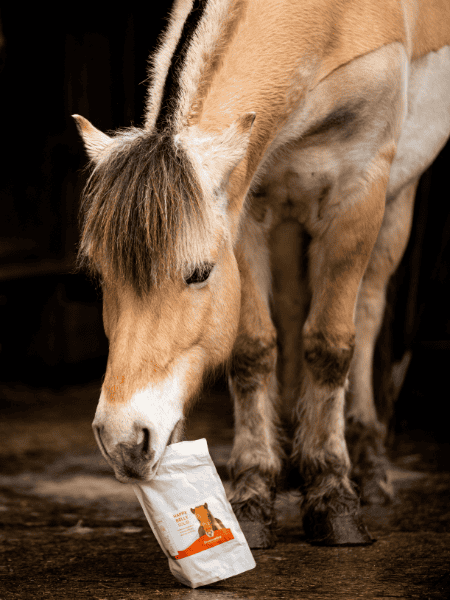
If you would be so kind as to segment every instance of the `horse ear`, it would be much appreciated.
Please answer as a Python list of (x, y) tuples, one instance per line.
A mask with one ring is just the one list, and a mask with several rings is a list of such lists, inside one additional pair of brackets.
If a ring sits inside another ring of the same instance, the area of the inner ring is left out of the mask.
[(226, 130), (219, 134), (206, 134), (196, 126), (189, 127), (175, 136), (175, 141), (180, 140), (191, 157), (204, 171), (204, 176), (207, 181), (207, 186), (217, 189), (226, 185), (232, 172), (245, 156), (248, 148), (252, 127), (256, 116), (254, 112), (242, 114)]
[(97, 162), (104, 149), (111, 143), (112, 139), (108, 136), (97, 129), (86, 119), (79, 115), (75, 114), (71, 116), (75, 119), (78, 130), (83, 140), (88, 156), (92, 161)]
[(216, 139), (216, 156), (218, 159), (218, 168), (222, 171), (221, 176), (222, 182), (226, 182), (234, 169), (241, 161), (244, 157), (247, 151), (250, 139), (251, 131), (257, 114), (253, 112), (249, 112), (243, 114), (235, 120), (227, 130)]

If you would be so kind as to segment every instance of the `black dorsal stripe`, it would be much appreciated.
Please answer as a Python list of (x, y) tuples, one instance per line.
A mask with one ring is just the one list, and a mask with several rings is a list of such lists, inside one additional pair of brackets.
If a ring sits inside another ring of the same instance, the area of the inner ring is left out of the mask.
[(161, 131), (170, 126), (171, 117), (176, 107), (176, 100), (180, 91), (180, 74), (185, 62), (187, 53), (192, 39), (206, 8), (208, 0), (194, 0), (192, 8), (186, 19), (182, 30), (181, 35), (173, 55), (164, 85), (160, 109), (155, 125), (157, 130)]

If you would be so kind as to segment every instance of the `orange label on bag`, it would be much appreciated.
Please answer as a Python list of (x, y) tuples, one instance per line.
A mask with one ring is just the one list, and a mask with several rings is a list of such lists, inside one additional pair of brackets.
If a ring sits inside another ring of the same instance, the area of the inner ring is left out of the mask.
[(235, 539), (230, 529), (220, 529), (215, 531), (211, 537), (205, 534), (195, 541), (187, 548), (179, 552), (174, 558), (179, 559), (184, 558), (208, 549), (230, 540)]

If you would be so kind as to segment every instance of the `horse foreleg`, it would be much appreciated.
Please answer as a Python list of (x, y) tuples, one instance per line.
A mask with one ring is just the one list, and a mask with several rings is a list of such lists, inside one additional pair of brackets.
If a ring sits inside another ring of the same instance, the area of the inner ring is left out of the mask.
[(277, 393), (276, 378), (276, 332), (270, 316), (268, 300), (270, 282), (268, 253), (263, 235), (255, 228), (251, 236), (244, 235), (236, 250), (241, 277), (241, 313), (239, 331), (233, 352), (229, 382), (231, 394), (234, 401), (235, 423), (235, 438), (229, 465), (231, 475), (232, 491), (230, 501), (251, 548), (272, 547), (275, 542), (275, 520), (274, 509), (275, 491), (282, 464), (282, 452), (279, 442), (278, 420), (276, 412)]
[(350, 386), (347, 396), (347, 422), (346, 435), (353, 467), (352, 477), (359, 484), (362, 502), (371, 503), (384, 503), (392, 498), (393, 490), (387, 479), (385, 449), (385, 427), (379, 422), (374, 401), (372, 382), (373, 374), (373, 357), (375, 344), (382, 322), (385, 306), (386, 289), (389, 279), (396, 269), (404, 253), (410, 234), (414, 202), (418, 180), (400, 191), (396, 198), (388, 199), (382, 225), (359, 291), (356, 315), (356, 344), (350, 372)]
[(346, 382), (355, 343), (354, 315), (359, 287), (382, 222), (389, 169), (395, 149), (395, 144), (388, 144), (379, 154), (364, 177), (364, 188), (333, 203), (324, 213), (322, 222), (313, 234), (310, 250), (310, 280), (312, 291), (311, 307), (303, 329), (303, 341), (305, 370), (297, 412), (298, 422), (291, 459), (299, 467), (303, 480), (303, 522), (306, 534), (311, 542), (326, 545), (357, 545), (371, 543), (372, 539), (360, 517), (359, 499), (349, 478), (350, 462), (345, 439), (344, 407)]

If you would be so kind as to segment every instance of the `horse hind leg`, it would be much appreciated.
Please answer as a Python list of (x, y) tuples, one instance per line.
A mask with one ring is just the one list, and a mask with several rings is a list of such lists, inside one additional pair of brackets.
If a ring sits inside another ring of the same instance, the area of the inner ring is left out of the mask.
[[(235, 422), (235, 439), (229, 463), (232, 489), (229, 499), (246, 538), (251, 548), (267, 548), (274, 546), (276, 521), (274, 510), (276, 488), (281, 470), (283, 453), (279, 439), (279, 428), (276, 407), (278, 397), (275, 371), (277, 354), (275, 329), (270, 316), (268, 296), (270, 287), (269, 257), (263, 233), (259, 230), (257, 225), (248, 221), (242, 237), (236, 249), (236, 253), (241, 275), (241, 313), (238, 337), (234, 347), (229, 380), (230, 390), (234, 402)], [(248, 228), (255, 229), (249, 234)]]
[(347, 394), (346, 427), (346, 436), (352, 463), (352, 477), (359, 485), (362, 502), (373, 504), (384, 504), (393, 498), (393, 489), (387, 478), (387, 464), (385, 448), (385, 427), (379, 422), (375, 405), (372, 385), (374, 348), (383, 318), (387, 285), (390, 277), (395, 271), (403, 255), (410, 235), (414, 202), (418, 181), (415, 181), (400, 192), (396, 198), (387, 201), (383, 222), (359, 291), (356, 314), (356, 343), (350, 371), (350, 386)]

